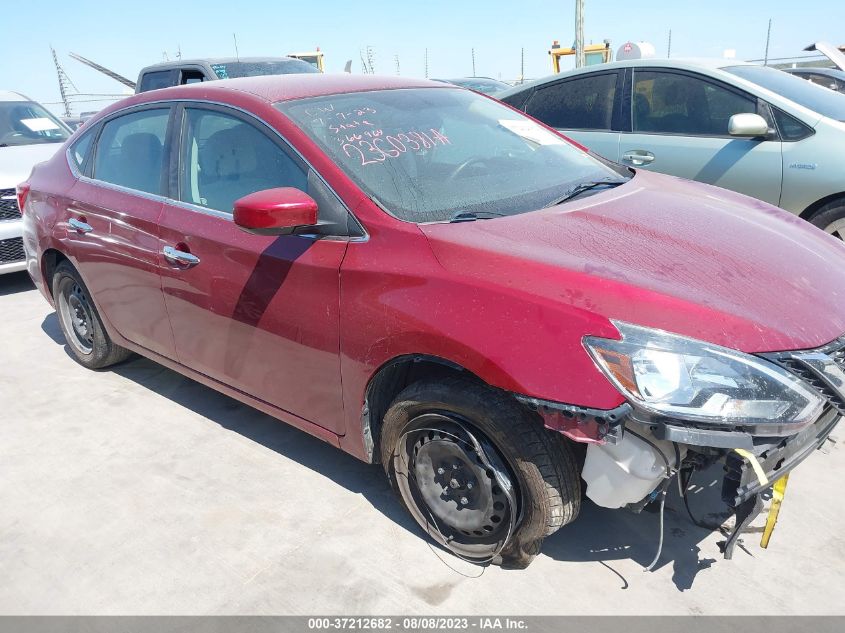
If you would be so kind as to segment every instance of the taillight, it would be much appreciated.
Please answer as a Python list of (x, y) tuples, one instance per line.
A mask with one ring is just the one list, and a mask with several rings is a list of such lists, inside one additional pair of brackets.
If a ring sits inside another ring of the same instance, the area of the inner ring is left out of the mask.
[(31, 188), (29, 183), (24, 182), (16, 186), (16, 193), (18, 205), (21, 215), (23, 215), (24, 211), (24, 207), (26, 200)]

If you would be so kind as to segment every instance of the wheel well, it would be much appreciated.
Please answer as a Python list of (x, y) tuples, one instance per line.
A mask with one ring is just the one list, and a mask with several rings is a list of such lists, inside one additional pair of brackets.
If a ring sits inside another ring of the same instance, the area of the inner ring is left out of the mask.
[(379, 369), (368, 384), (362, 416), (365, 447), (372, 463), (380, 462), (380, 438), (382, 421), (389, 407), (402, 390), (411, 384), (423, 379), (456, 376), (480, 382), (480, 378), (456, 364), (441, 358), (421, 355), (410, 355), (401, 357), (388, 362)]
[(839, 200), (845, 203), (845, 192), (842, 192), (830, 195), (815, 202), (806, 208), (800, 215), (801, 218), (809, 221), (812, 216), (820, 209), (830, 203)]
[(67, 260), (67, 257), (59, 251), (55, 249), (47, 249), (43, 254), (41, 264), (44, 281), (52, 297), (52, 282), (51, 282), (55, 269), (61, 261)]

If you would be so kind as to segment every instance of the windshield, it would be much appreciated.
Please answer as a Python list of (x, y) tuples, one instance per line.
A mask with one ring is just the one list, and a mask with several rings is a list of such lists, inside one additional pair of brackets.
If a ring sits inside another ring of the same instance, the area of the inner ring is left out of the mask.
[(55, 117), (42, 106), (34, 102), (18, 101), (0, 102), (0, 147), (63, 142), (71, 135), (68, 129)]
[(617, 181), (629, 176), (627, 169), (608, 166), (539, 124), (493, 100), (465, 90), (445, 88), (388, 90), (336, 95), (281, 103), (276, 106), (294, 120), (353, 180), (383, 208), (400, 219), (415, 222), (447, 221), (459, 213), (510, 215), (538, 209), (561, 197), (581, 182), (604, 180)]
[(770, 67), (745, 65), (722, 68), (724, 70), (778, 94), (823, 116), (845, 122), (845, 95), (833, 91), (790, 74)]
[(290, 74), (313, 73), (319, 72), (316, 68), (307, 62), (292, 58), (287, 60), (265, 61), (243, 61), (211, 64), (212, 69), (219, 79), (224, 79), (257, 76)]

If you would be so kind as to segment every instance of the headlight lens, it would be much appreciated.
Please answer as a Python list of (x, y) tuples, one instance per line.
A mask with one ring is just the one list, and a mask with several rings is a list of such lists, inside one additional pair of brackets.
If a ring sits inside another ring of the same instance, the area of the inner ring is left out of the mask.
[(825, 401), (796, 377), (768, 361), (737, 351), (665, 332), (613, 321), (623, 338), (619, 341), (594, 337), (584, 338), (585, 346), (598, 366), (624, 395), (635, 404), (650, 412), (687, 421), (726, 426), (755, 426), (770, 434), (790, 434), (819, 417)]

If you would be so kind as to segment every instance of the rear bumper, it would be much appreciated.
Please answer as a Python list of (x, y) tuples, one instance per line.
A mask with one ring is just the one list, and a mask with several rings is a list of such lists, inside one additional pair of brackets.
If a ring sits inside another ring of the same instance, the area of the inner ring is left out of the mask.
[(768, 483), (761, 482), (749, 461), (733, 451), (728, 454), (725, 460), (726, 475), (723, 481), (722, 498), (730, 507), (736, 507), (765, 490), (775, 481), (791, 471), (821, 446), (842, 418), (841, 414), (834, 407), (828, 407), (817, 421), (795, 435), (775, 440), (770, 444), (759, 444), (751, 450), (768, 479)]

